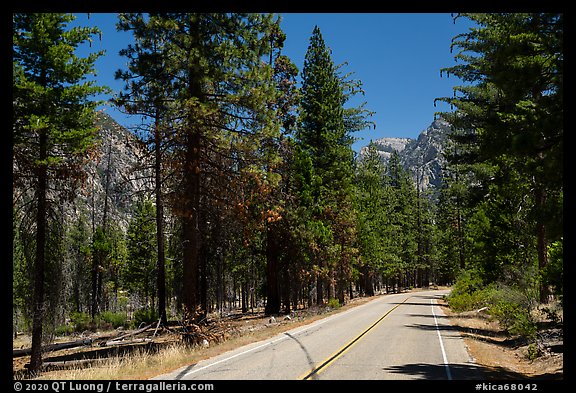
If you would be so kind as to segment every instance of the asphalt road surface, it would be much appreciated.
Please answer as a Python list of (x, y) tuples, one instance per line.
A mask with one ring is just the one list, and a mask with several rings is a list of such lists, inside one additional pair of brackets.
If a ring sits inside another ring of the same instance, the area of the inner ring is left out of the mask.
[(480, 368), (474, 364), (458, 331), (452, 327), (437, 302), (447, 291), (431, 290), (380, 296), (369, 302), (304, 326), (287, 331), (267, 340), (250, 344), (158, 377), (154, 379), (188, 380), (192, 379), (265, 380), (308, 379), (333, 380), (339, 379), (356, 380), (368, 380), (389, 379), (395, 380), (416, 379), (482, 379)]

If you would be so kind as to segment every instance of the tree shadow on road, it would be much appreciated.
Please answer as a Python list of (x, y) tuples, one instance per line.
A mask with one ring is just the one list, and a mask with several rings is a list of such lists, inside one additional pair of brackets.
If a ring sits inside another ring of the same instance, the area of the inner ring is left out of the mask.
[(182, 369), (174, 378), (176, 380), (182, 380), (188, 373), (190, 371), (195, 367), (197, 363), (194, 363), (190, 365), (183, 368)]
[[(313, 359), (312, 359), (310, 354), (306, 348), (301, 342), (301, 341), (289, 333), (288, 332), (284, 332), (284, 334), (297, 343), (305, 354), (308, 364), (312, 370), (315, 366)], [(315, 379), (315, 376), (312, 376), (312, 379)]]
[[(521, 374), (506, 369), (501, 367), (492, 367), (490, 368), (473, 364), (450, 364), (449, 367), (451, 376), (453, 380), (520, 380), (547, 379), (563, 379), (556, 374), (548, 374), (540, 375), (536, 378), (529, 378)], [(398, 365), (383, 368), (383, 371), (404, 375), (417, 376), (422, 379), (431, 380), (447, 380), (446, 365), (438, 365), (419, 363), (412, 364)]]
[(407, 327), (434, 331), (438, 330), (447, 332), (454, 331), (458, 332), (463, 337), (469, 337), (478, 340), (498, 345), (502, 347), (513, 348), (527, 344), (527, 339), (520, 337), (511, 337), (504, 331), (495, 331), (488, 329), (463, 327), (455, 325), (447, 325), (443, 324), (438, 326), (434, 325), (420, 324), (413, 324), (409, 325), (404, 325)]

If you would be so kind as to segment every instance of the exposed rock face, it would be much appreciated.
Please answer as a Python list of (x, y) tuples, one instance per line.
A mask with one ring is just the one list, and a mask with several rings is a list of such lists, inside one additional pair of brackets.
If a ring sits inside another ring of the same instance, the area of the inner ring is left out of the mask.
[[(388, 161), (393, 151), (402, 152), (408, 144), (414, 140), (410, 138), (382, 138), (373, 141), (377, 148), (378, 153), (384, 162)], [(361, 156), (366, 153), (368, 146), (362, 147), (360, 152)]]
[[(441, 119), (437, 119), (427, 128), (421, 132), (417, 139), (407, 138), (382, 138), (373, 141), (377, 148), (382, 161), (386, 164), (395, 149), (398, 153), (402, 164), (405, 169), (409, 170), (414, 181), (420, 188), (423, 191), (430, 189), (434, 190), (441, 186), (441, 171), (445, 161), (443, 154), (447, 141), (447, 135), (450, 129), (449, 123)], [(360, 152), (360, 159), (366, 152), (368, 147), (363, 147)]]
[(115, 223), (126, 229), (134, 204), (140, 193), (153, 187), (151, 170), (141, 169), (144, 165), (146, 154), (143, 144), (137, 139), (135, 135), (120, 125), (104, 112), (98, 112), (96, 120), (96, 125), (98, 129), (97, 146), (93, 159), (89, 162), (85, 169), (87, 173), (87, 181), (80, 193), (75, 204), (77, 215), (82, 209), (85, 214), (90, 215), (97, 225), (102, 224), (104, 220)]

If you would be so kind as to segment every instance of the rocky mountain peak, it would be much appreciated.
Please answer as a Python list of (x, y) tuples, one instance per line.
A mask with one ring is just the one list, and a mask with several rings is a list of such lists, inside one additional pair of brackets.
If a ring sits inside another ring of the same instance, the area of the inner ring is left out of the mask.
[[(447, 136), (450, 129), (449, 123), (439, 117), (431, 123), (426, 129), (422, 131), (416, 139), (410, 138), (398, 138), (394, 137), (377, 139), (372, 141), (376, 147), (379, 155), (383, 163), (386, 165), (393, 151), (397, 151), (399, 155), (401, 164), (410, 172), (415, 184), (423, 191), (429, 190), (433, 191), (441, 186), (441, 171), (445, 161), (443, 154), (447, 141)], [(360, 160), (367, 153), (368, 145), (360, 149)]]

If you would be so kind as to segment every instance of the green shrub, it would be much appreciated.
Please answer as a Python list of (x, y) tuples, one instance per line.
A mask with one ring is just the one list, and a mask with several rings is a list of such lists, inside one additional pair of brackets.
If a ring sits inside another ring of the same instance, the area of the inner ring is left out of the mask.
[(112, 326), (115, 329), (122, 326), (124, 327), (127, 326), (127, 314), (122, 312), (116, 313), (110, 311), (107, 311), (103, 312), (99, 315), (100, 319), (106, 322)]
[(340, 307), (341, 306), (339, 300), (335, 298), (330, 298), (328, 301), (327, 306), (333, 309), (336, 309)]
[(454, 291), (459, 292), (466, 292), (471, 293), (482, 288), (484, 284), (478, 271), (474, 270), (463, 270), (458, 277), (454, 287)]
[(530, 311), (535, 307), (537, 293), (530, 282), (530, 274), (526, 274), (513, 285), (507, 285), (500, 283), (493, 283), (483, 286), (480, 278), (472, 271), (466, 271), (461, 274), (447, 298), (450, 308), (457, 312), (468, 311), (488, 307), (488, 314), (498, 320), (501, 327), (506, 330), (508, 334), (524, 337), (531, 341), (535, 340), (537, 329), (537, 325)]
[(85, 313), (81, 312), (72, 312), (70, 315), (70, 319), (74, 327), (74, 331), (79, 332), (90, 330), (95, 330), (95, 325), (89, 315)]
[(550, 244), (548, 250), (548, 264), (541, 270), (543, 285), (552, 285), (554, 294), (559, 300), (563, 306), (563, 237), (561, 239)]
[(508, 332), (514, 335), (518, 335), (532, 341), (536, 340), (536, 334), (538, 329), (536, 323), (531, 316), (530, 312), (518, 312), (515, 316), (511, 324), (508, 328)]
[(501, 286), (498, 291), (498, 295), (490, 309), (489, 313), (495, 317), (503, 328), (511, 335), (518, 335), (534, 341), (537, 330), (537, 325), (531, 313), (532, 305), (525, 292), (517, 288)]
[(132, 323), (132, 327), (138, 328), (142, 324), (148, 325), (158, 320), (159, 316), (155, 310), (142, 309), (134, 312)]
[(526, 354), (526, 358), (531, 361), (535, 360), (536, 358), (540, 356), (540, 352), (537, 345), (533, 343), (528, 346)]
[(495, 284), (484, 285), (478, 274), (473, 271), (464, 271), (459, 277), (447, 299), (450, 308), (457, 312), (468, 311), (477, 309), (488, 306), (489, 307), (496, 295), (496, 288)]
[(61, 325), (57, 327), (56, 328), (54, 332), (56, 336), (65, 336), (69, 335), (74, 332), (74, 327), (70, 325)]
[(73, 327), (73, 331), (80, 332), (87, 331), (108, 330), (122, 326), (128, 326), (126, 313), (116, 313), (109, 311), (105, 311), (98, 315), (93, 320), (89, 314), (81, 312), (72, 312), (70, 315), (71, 322)]

